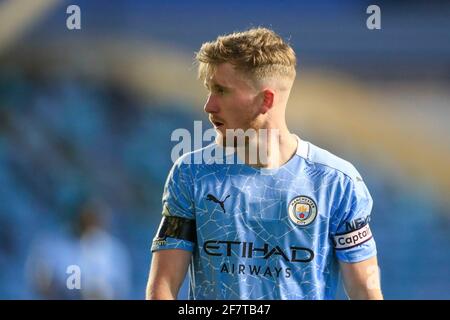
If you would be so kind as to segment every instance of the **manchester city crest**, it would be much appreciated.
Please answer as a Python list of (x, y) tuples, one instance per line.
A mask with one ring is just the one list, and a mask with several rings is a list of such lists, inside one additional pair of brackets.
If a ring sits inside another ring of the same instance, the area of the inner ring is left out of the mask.
[(298, 196), (290, 201), (288, 209), (290, 219), (296, 224), (300, 226), (306, 226), (312, 223), (315, 219), (317, 215), (317, 206), (313, 199), (309, 197), (305, 196)]

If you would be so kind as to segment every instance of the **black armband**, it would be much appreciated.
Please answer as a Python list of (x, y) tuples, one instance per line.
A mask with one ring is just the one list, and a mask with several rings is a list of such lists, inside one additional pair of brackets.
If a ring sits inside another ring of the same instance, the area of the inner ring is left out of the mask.
[(172, 216), (163, 216), (162, 220), (157, 233), (157, 240), (164, 240), (168, 237), (177, 239), (184, 240), (196, 243), (197, 239), (196, 234), (196, 227), (195, 220), (180, 217)]

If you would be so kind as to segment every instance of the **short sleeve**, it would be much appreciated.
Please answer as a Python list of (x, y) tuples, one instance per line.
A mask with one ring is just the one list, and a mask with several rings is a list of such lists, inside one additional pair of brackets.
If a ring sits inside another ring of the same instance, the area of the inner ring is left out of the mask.
[[(195, 209), (193, 197), (193, 181), (190, 166), (182, 162), (180, 158), (174, 165), (168, 175), (165, 185), (162, 200), (163, 211), (162, 213), (163, 217), (174, 217), (183, 218), (179, 220), (195, 223)], [(155, 251), (167, 249), (180, 249), (189, 251), (193, 251), (195, 243), (184, 239), (178, 239), (169, 237), (159, 238), (157, 234), (153, 240), (151, 251)]]
[(352, 179), (348, 179), (339, 205), (332, 219), (332, 223), (330, 229), (331, 236), (333, 241), (337, 258), (343, 262), (354, 263), (369, 259), (371, 257), (376, 255), (376, 245), (369, 225), (373, 203), (372, 198), (364, 182), (358, 175)]

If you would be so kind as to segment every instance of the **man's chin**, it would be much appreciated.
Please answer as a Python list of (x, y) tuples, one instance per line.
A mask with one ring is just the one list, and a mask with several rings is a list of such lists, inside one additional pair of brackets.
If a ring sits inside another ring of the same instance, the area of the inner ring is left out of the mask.
[(226, 137), (225, 137), (223, 132), (219, 129), (217, 127), (216, 130), (217, 134), (215, 140), (216, 144), (220, 145), (221, 146), (225, 146), (226, 144)]
[(217, 134), (215, 142), (219, 145), (223, 147), (228, 147), (235, 148), (237, 145), (237, 137), (231, 134), (229, 138), (230, 139), (227, 139), (226, 134), (226, 130), (224, 129), (216, 129)]
[(216, 130), (217, 134), (216, 139), (216, 144), (220, 145), (221, 146), (226, 147), (227, 145), (226, 131), (223, 129), (219, 128), (217, 129)]

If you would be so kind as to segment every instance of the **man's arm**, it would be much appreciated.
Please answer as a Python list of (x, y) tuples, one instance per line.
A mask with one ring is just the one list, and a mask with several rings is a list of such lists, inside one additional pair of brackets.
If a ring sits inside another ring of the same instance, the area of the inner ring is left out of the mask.
[(382, 300), (383, 298), (380, 285), (380, 278), (378, 265), (376, 256), (375, 256), (364, 261), (356, 263), (348, 263), (340, 262), (340, 266), (346, 291), (350, 299), (361, 300)]
[(190, 260), (192, 253), (186, 250), (172, 249), (162, 250), (154, 252), (146, 291), (146, 299), (151, 300), (174, 300), (177, 298), (178, 292), (182, 284), (189, 266)]

